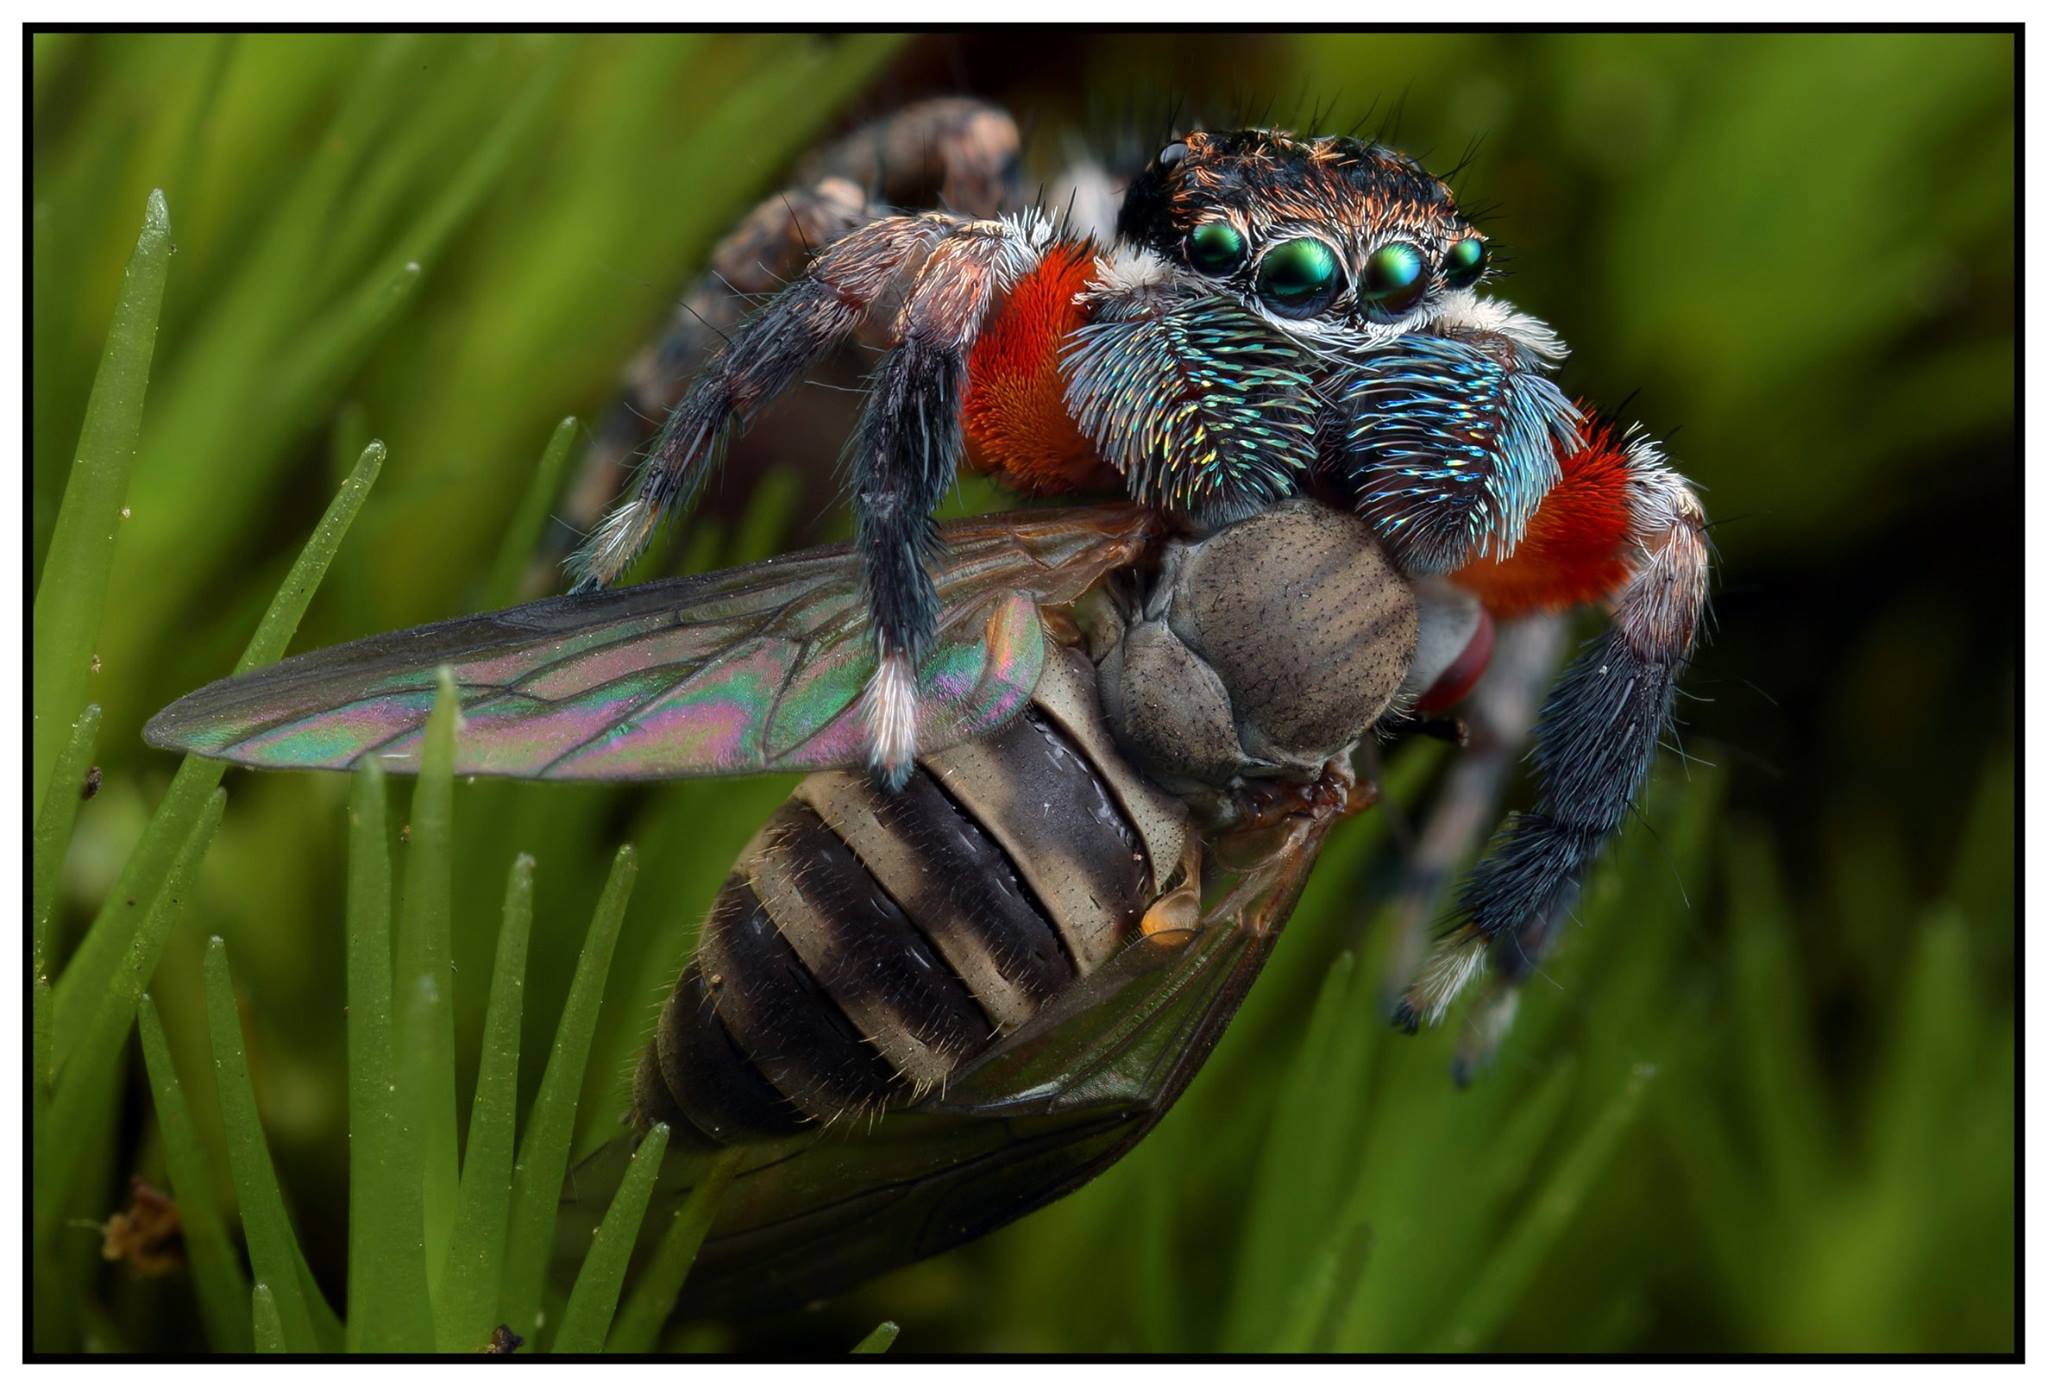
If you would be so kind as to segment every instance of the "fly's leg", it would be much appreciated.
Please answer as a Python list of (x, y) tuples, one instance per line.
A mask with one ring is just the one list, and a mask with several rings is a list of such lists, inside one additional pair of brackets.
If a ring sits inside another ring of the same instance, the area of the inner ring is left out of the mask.
[(1004, 110), (966, 97), (921, 101), (865, 125), (800, 161), (793, 185), (764, 198), (713, 250), (709, 267), (684, 295), (659, 341), (645, 349), (628, 368), (621, 396), (599, 427), (564, 501), (563, 520), (580, 531), (589, 530), (617, 494), (619, 472), (645, 443), (650, 426), (677, 405), (687, 381), (737, 329), (749, 305), (777, 292), (799, 275), (814, 252), (902, 207), (936, 206), (969, 217), (989, 217), (1014, 204), (1020, 139), (1016, 123)]
[[(1612, 623), (1569, 667), (1544, 705), (1536, 730), (1534, 754), (1541, 791), (1535, 809), (1511, 817), (1458, 894), (1458, 922), (1437, 944), (1396, 1007), (1395, 1023), (1406, 1030), (1439, 1021), (1451, 1002), (1491, 957), (1504, 982), (1514, 983), (1530, 972), (1569, 909), (1587, 869), (1630, 812), (1671, 712), (1678, 676), (1689, 659), (1706, 616), (1709, 561), (1704, 512), (1686, 481), (1666, 465), (1654, 444), (1639, 436), (1614, 455), (1629, 526), (1622, 575), (1609, 594)], [(1569, 545), (1559, 542), (1551, 558), (1570, 561)], [(1502, 1020), (1499, 1007), (1483, 1024)]]
[(1427, 951), (1429, 927), (1460, 864), (1469, 860), (1499, 817), (1500, 802), (1507, 776), (1528, 740), (1545, 692), (1557, 674), (1564, 643), (1563, 619), (1556, 614), (1542, 613), (1500, 625), (1487, 671), (1459, 707), (1468, 736), (1464, 749), (1453, 759), (1416, 835), (1393, 902), (1385, 987), (1390, 1008), (1419, 968)]

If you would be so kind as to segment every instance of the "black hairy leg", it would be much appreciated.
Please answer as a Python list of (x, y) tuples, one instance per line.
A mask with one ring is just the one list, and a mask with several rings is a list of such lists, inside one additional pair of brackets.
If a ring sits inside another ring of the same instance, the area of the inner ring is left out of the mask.
[(964, 446), (961, 416), (970, 349), (997, 294), (1028, 270), (1055, 235), (1048, 221), (1037, 217), (973, 224), (936, 245), (905, 299), (893, 346), (877, 369), (852, 446), (851, 483), (856, 532), (878, 661), (866, 704), (873, 769), (893, 789), (908, 779), (915, 754), (915, 672), (936, 627), (938, 598), (927, 569), (939, 543), (933, 512), (953, 484)]
[[(1635, 518), (1636, 558), (1630, 576), (1613, 599), (1612, 625), (1575, 659), (1548, 698), (1536, 727), (1533, 751), (1541, 793), (1534, 809), (1511, 816), (1459, 892), (1456, 922), (1437, 944), (1395, 1007), (1395, 1025), (1410, 1031), (1440, 1020), (1452, 1001), (1490, 959), (1509, 987), (1533, 970), (1569, 912), (1586, 872), (1632, 810), (1671, 714), (1677, 684), (1705, 620), (1709, 566), (1704, 512), (1684, 480), (1667, 467), (1649, 440), (1636, 439), (1629, 450), (1631, 506)], [(1481, 1029), (1501, 1029), (1512, 1005), (1497, 1003), (1475, 1021)]]
[(794, 383), (823, 354), (846, 340), (905, 272), (945, 238), (966, 228), (1001, 224), (974, 223), (944, 212), (890, 217), (864, 225), (820, 252), (807, 270), (740, 326), (704, 367), (664, 423), (641, 468), (632, 494), (601, 521), (571, 562), (578, 589), (604, 586), (617, 578), (644, 549), (661, 521), (677, 506), (691, 500), (715, 467), (728, 433), (748, 415)]
[(865, 124), (799, 161), (792, 184), (763, 198), (713, 249), (708, 267), (683, 295), (660, 335), (627, 368), (620, 397), (598, 425), (563, 501), (562, 520), (579, 531), (588, 531), (618, 495), (621, 476), (661, 419), (677, 406), (689, 381), (736, 331), (751, 307), (798, 277), (816, 251), (902, 208), (934, 208), (983, 219), (1015, 205), (1020, 136), (1015, 121), (1000, 107), (970, 98), (936, 98), (911, 105)]

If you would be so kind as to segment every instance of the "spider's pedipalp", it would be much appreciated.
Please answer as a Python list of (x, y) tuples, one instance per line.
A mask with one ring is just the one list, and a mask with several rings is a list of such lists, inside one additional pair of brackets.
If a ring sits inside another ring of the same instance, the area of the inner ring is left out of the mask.
[(1577, 448), (1581, 414), (1543, 371), (1544, 356), (1501, 331), (1443, 336), (1413, 332), (1366, 356), (1340, 378), (1334, 392), (1342, 418), (1343, 482), (1358, 508), (1412, 572), (1445, 573), (1476, 559), (1504, 556), (1516, 549), (1531, 517), (1559, 478), (1558, 454)]

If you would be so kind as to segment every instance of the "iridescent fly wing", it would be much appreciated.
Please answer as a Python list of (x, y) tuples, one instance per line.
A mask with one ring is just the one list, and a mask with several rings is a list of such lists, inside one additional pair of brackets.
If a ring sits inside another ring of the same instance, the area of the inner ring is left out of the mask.
[(1124, 1155), (1157, 1123), (1198, 1072), (1264, 965), (1337, 815), (1322, 811), (1287, 820), (1248, 842), (1254, 860), (1231, 872), (1194, 927), (1139, 937), (917, 1105), (786, 1141), (749, 1147), (682, 1294), (686, 1313), (752, 1312), (799, 1304), (990, 1232), (1082, 1185)]
[[(874, 666), (856, 556), (841, 544), (717, 573), (559, 598), (343, 644), (205, 687), (159, 713), (144, 731), (150, 744), (257, 767), (344, 769), (370, 754), (395, 771), (414, 771), (440, 668), (452, 668), (462, 705), (455, 772), (546, 779), (623, 780), (844, 767), (864, 762), (867, 747), (859, 700)], [(1157, 517), (1133, 505), (1110, 505), (973, 518), (947, 527), (945, 556), (934, 575), (942, 607), (937, 638), (920, 672), (919, 746), (936, 750), (998, 729), (1022, 711), (1036, 686), (1047, 651), (1040, 609), (1072, 602), (1109, 571), (1133, 562), (1158, 535)]]

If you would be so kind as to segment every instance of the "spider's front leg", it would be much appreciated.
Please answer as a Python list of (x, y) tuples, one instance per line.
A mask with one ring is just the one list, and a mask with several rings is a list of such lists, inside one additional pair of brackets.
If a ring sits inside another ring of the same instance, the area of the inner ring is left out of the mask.
[(877, 369), (854, 440), (851, 474), (856, 531), (878, 661), (865, 702), (872, 768), (893, 789), (908, 779), (915, 756), (916, 669), (936, 628), (937, 594), (926, 567), (940, 543), (933, 513), (954, 482), (964, 449), (962, 419), (971, 350), (994, 302), (1034, 268), (1059, 239), (1049, 218), (1036, 213), (962, 225), (934, 247), (902, 303), (894, 344)]
[(682, 296), (658, 340), (641, 352), (627, 369), (620, 398), (601, 422), (564, 500), (563, 520), (578, 529), (588, 529), (619, 490), (618, 471), (646, 441), (653, 423), (673, 410), (690, 378), (735, 331), (750, 305), (777, 292), (803, 272), (807, 259), (859, 227), (882, 220), (900, 208), (938, 207), (967, 217), (988, 218), (1015, 204), (1020, 135), (1015, 120), (1000, 107), (968, 98), (938, 98), (912, 104), (868, 123), (800, 161), (791, 185), (762, 199), (713, 249), (707, 268)]
[(1491, 957), (1501, 984), (1475, 1021), (1482, 1052), (1512, 1014), (1512, 988), (1530, 973), (1562, 922), (1588, 869), (1630, 812), (1672, 711), (1678, 677), (1690, 658), (1706, 616), (1710, 564), (1704, 512), (1690, 486), (1646, 437), (1617, 438), (1604, 426), (1595, 426), (1581, 447), (1562, 456), (1559, 482), (1540, 501), (1518, 546), (1467, 565), (1452, 576), (1499, 613), (1601, 600), (1611, 608), (1611, 627), (1586, 647), (1553, 688), (1536, 727), (1534, 753), (1541, 793), (1535, 809), (1512, 816), (1458, 893), (1458, 921), (1436, 946), (1396, 1007), (1396, 1024), (1410, 1030), (1439, 1021), (1454, 998)]
[(729, 432), (754, 411), (794, 383), (824, 353), (847, 340), (908, 270), (947, 237), (984, 225), (944, 212), (890, 217), (864, 225), (819, 252), (804, 275), (792, 282), (736, 331), (707, 364), (664, 423), (642, 467), (633, 493), (602, 520), (571, 561), (579, 589), (603, 586), (615, 580), (645, 548), (656, 528), (675, 507), (689, 503), (713, 469)]

